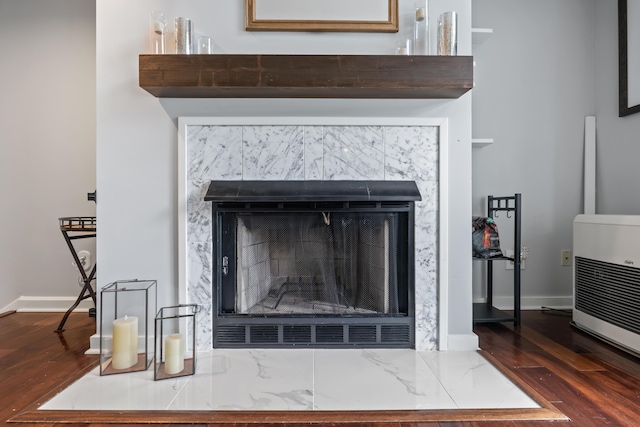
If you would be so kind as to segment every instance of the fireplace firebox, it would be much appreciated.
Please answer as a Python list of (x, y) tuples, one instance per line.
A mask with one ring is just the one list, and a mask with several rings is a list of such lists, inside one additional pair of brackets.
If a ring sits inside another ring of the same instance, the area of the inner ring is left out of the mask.
[(347, 347), (375, 347), (414, 348), (414, 202), (422, 199), (414, 181), (212, 181), (204, 198), (212, 203), (213, 279), (213, 345), (218, 348)]

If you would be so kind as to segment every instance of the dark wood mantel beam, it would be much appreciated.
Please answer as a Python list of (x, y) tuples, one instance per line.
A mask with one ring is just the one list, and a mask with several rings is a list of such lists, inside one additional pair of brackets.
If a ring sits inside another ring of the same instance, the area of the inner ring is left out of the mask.
[(469, 56), (407, 56), (385, 55), (253, 55), (217, 54), (213, 55), (139, 55), (139, 85), (156, 97), (195, 98), (402, 98), (408, 99), (457, 98), (473, 87), (473, 58)]

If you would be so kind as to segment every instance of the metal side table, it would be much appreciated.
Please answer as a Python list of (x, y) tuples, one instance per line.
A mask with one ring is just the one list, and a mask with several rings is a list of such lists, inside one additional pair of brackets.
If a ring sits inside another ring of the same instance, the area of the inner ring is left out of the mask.
[(59, 217), (60, 229), (73, 257), (76, 265), (82, 278), (83, 286), (75, 302), (67, 311), (55, 332), (62, 332), (65, 322), (72, 311), (84, 300), (88, 298), (92, 298), (94, 305), (94, 314), (95, 312), (96, 294), (91, 284), (96, 277), (96, 266), (95, 262), (88, 276), (84, 268), (72, 241), (80, 239), (92, 238), (96, 238), (96, 217)]

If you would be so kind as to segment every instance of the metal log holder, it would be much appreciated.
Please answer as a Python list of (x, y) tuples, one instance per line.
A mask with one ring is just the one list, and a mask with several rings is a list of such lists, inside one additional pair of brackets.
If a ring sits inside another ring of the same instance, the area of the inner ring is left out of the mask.
[(62, 332), (64, 325), (72, 311), (84, 300), (89, 298), (93, 299), (94, 307), (90, 312), (90, 316), (95, 317), (96, 294), (91, 284), (92, 281), (96, 279), (96, 265), (95, 262), (89, 274), (85, 271), (77, 252), (72, 242), (79, 239), (96, 238), (96, 217), (63, 217), (59, 219), (60, 229), (72, 255), (72, 256), (82, 278), (83, 286), (75, 302), (67, 311), (55, 332)]

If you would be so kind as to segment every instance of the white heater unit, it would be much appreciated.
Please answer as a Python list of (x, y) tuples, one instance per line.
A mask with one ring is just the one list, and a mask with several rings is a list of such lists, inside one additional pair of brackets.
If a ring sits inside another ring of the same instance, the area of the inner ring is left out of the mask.
[(622, 215), (577, 215), (573, 222), (573, 252), (574, 256), (573, 285), (573, 324), (583, 330), (635, 354), (640, 356), (640, 216)]

